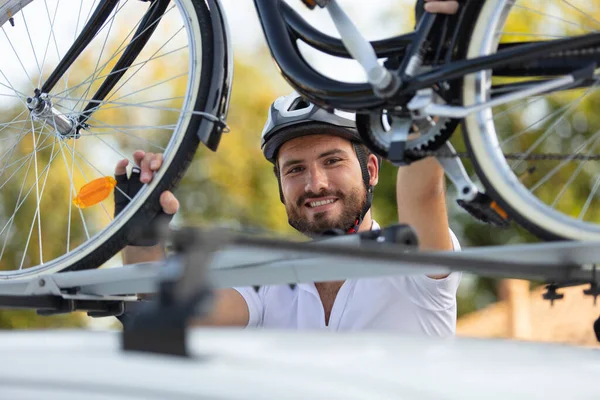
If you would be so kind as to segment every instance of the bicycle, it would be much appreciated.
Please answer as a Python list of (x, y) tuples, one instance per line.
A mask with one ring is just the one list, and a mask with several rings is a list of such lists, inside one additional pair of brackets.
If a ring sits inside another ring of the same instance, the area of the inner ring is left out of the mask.
[[(583, 1), (552, 1), (572, 11), (577, 23), (550, 13), (549, 0), (542, 1), (548, 13), (506, 0), (464, 0), (457, 16), (423, 15), (412, 33), (370, 43), (363, 38), (334, 0), (304, 0), (305, 5), (327, 9), (341, 33), (341, 40), (323, 34), (304, 21), (288, 4), (278, 0), (255, 0), (255, 5), (272, 57), (290, 85), (307, 99), (325, 108), (357, 112), (357, 127), (371, 150), (400, 166), (430, 155), (438, 156), (459, 189), (461, 204), (478, 218), (501, 225), (511, 218), (544, 240), (600, 240), (600, 227), (595, 224), (595, 194), (600, 184), (593, 168), (586, 169), (582, 161), (598, 159), (593, 153), (600, 134), (580, 127), (597, 121), (592, 113), (599, 79), (595, 63), (600, 60), (600, 22), (582, 6), (595, 7)], [(20, 264), (18, 271), (2, 271), (0, 279), (18, 279), (38, 274), (98, 268), (113, 256), (158, 212), (158, 195), (179, 183), (200, 143), (215, 152), (226, 126), (232, 75), (232, 54), (225, 14), (219, 0), (108, 0), (80, 2), (76, 20), (58, 1), (4, 0), (0, 6), (0, 23), (4, 35), (0, 44), (5, 54), (16, 56), (16, 63), (1, 68), (0, 97), (6, 100), (0, 106), (6, 122), (0, 124), (6, 140), (17, 140), (0, 157), (2, 175), (10, 175), (0, 186), (5, 187), (15, 175), (24, 177), (20, 189), (2, 191), (4, 225), (0, 231), (4, 237), (0, 260), (3, 266)], [(104, 201), (111, 201), (113, 165), (142, 143), (165, 153), (163, 167), (114, 220)], [(328, 79), (310, 67), (297, 48), (298, 39), (327, 54), (359, 60), (368, 77), (368, 83), (352, 84)], [(581, 209), (582, 218), (572, 218), (561, 202), (566, 184), (550, 206), (527, 189), (551, 180), (565, 166), (570, 184), (580, 175), (593, 180), (589, 195)], [(536, 127), (546, 116), (507, 140), (508, 149), (501, 148), (498, 116), (521, 111), (519, 100), (530, 98), (525, 109), (534, 114), (551, 108), (550, 116), (565, 110), (565, 116), (553, 121), (550, 128)], [(567, 143), (551, 143), (551, 148), (568, 154), (540, 154), (532, 152), (578, 105), (577, 136)], [(535, 33), (502, 31), (523, 11), (566, 24), (569, 29)], [(487, 194), (480, 193), (467, 176), (448, 141), (461, 121), (468, 152)], [(532, 183), (528, 180), (533, 174), (527, 160), (534, 158), (560, 160), (547, 177)], [(66, 237), (66, 246), (42, 246), (42, 227), (53, 230), (48, 238)], [(48, 217), (44, 194), (51, 175), (52, 203), (61, 204)], [(173, 76), (163, 79), (151, 65), (163, 61)], [(503, 154), (533, 139), (533, 148), (521, 153)], [(54, 159), (63, 159), (63, 175), (50, 174)], [(569, 106), (556, 105), (556, 94), (577, 99)], [(25, 242), (25, 249), (16, 256), (1, 258), (9, 250)], [(61, 17), (76, 27), (70, 32), (55, 20)], [(67, 50), (58, 46), (57, 37), (72, 42)], [(120, 43), (107, 40), (112, 33), (124, 38)], [(68, 189), (60, 191), (61, 179), (68, 181)], [(34, 34), (49, 26), (49, 35)], [(36, 208), (24, 218), (29, 205)], [(582, 219), (590, 211), (591, 223)], [(521, 37), (548, 39), (530, 41)], [(529, 134), (547, 130), (538, 137)], [(571, 161), (581, 161), (573, 170)], [(502, 41), (513, 36), (519, 41)], [(48, 165), (39, 171), (42, 160)], [(510, 167), (509, 158), (518, 161)]]

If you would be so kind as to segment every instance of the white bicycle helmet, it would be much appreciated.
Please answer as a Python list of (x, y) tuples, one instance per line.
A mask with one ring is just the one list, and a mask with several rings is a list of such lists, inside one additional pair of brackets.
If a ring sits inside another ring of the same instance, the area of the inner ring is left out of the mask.
[(304, 100), (296, 91), (276, 99), (269, 109), (268, 118), (264, 126), (261, 138), (261, 147), (265, 156), (270, 162), (275, 163), (278, 151), (282, 144), (297, 137), (314, 134), (330, 134), (342, 137), (354, 142), (362, 142), (356, 128), (354, 114), (344, 113), (339, 111), (329, 112)]

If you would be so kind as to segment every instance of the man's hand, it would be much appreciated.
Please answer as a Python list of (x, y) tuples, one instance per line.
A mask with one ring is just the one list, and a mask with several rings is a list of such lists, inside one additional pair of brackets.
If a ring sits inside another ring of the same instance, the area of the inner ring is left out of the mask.
[[(146, 153), (143, 151), (139, 150), (133, 153), (133, 159), (139, 171), (139, 179), (137, 175), (131, 176), (138, 180), (143, 184), (148, 183), (152, 180), (154, 173), (161, 167), (163, 159), (162, 154), (158, 153)], [(151, 261), (158, 261), (164, 257), (164, 250), (160, 244), (155, 246), (147, 246), (143, 247), (137, 246), (127, 246), (123, 252), (123, 260), (124, 264), (132, 264)], [(159, 201), (163, 211), (165, 214), (172, 215), (178, 211), (180, 205), (176, 197), (169, 191), (164, 191), (161, 195)], [(127, 158), (118, 162), (115, 171), (115, 177), (126, 175), (126, 168), (129, 163)]]
[(424, 4), (425, 11), (432, 13), (451, 14), (455, 14), (457, 11), (459, 6), (458, 1), (454, 0), (425, 0), (425, 6)]
[[(140, 169), (140, 181), (143, 183), (149, 183), (153, 178), (153, 173), (159, 169), (162, 165), (163, 157), (161, 153), (146, 153), (143, 151), (139, 150), (133, 153), (133, 158), (136, 164)], [(179, 202), (172, 192), (168, 191), (164, 191), (160, 197), (160, 204), (166, 214), (172, 215), (178, 211), (180, 205)], [(126, 168), (129, 163), (127, 159), (119, 161), (115, 169), (115, 175), (118, 176), (126, 174)]]

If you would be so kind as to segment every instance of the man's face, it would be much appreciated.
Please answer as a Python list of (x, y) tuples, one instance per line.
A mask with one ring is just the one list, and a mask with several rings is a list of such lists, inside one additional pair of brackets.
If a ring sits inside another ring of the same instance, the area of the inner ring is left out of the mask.
[[(352, 144), (346, 140), (332, 135), (309, 135), (288, 141), (279, 149), (278, 160), (283, 195), (290, 225), (310, 237), (330, 229), (340, 229), (344, 231), (353, 226), (364, 206), (366, 199), (366, 189), (363, 182), (360, 165)], [(377, 171), (372, 171), (370, 176), (376, 175)]]

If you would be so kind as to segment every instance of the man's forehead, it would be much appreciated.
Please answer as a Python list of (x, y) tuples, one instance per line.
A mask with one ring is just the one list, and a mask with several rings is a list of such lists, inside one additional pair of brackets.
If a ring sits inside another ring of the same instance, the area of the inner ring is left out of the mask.
[(324, 135), (316, 134), (314, 135), (308, 135), (292, 139), (283, 144), (279, 150), (278, 158), (281, 160), (284, 158), (294, 157), (295, 158), (300, 154), (310, 155), (311, 153), (320, 154), (335, 149), (346, 151), (351, 150), (351, 142), (343, 138), (332, 135)]

